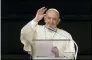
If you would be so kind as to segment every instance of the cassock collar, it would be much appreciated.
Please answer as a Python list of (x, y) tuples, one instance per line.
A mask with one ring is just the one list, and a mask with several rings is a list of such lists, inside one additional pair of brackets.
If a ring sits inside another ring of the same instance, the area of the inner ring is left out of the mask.
[(54, 28), (54, 29), (50, 27), (47, 25), (45, 25), (46, 28), (52, 31), (57, 32), (57, 28)]

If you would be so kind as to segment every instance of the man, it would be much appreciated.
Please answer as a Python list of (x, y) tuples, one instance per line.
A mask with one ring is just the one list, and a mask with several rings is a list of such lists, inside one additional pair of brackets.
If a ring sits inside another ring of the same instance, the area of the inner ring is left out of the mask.
[[(63, 56), (67, 59), (73, 59), (74, 58), (75, 50), (74, 44), (72, 40), (73, 40), (70, 34), (67, 32), (61, 29), (57, 28), (58, 23), (59, 25), (60, 19), (60, 15), (58, 11), (56, 9), (52, 8), (47, 10), (47, 8), (43, 7), (38, 10), (36, 15), (34, 19), (24, 26), (21, 30), (21, 41), (24, 45), (24, 50), (28, 52), (30, 55), (35, 54), (32, 52), (36, 52), (33, 50), (34, 43), (33, 40), (36, 39), (63, 39), (68, 40), (69, 38), (70, 42), (67, 47), (68, 48), (63, 49), (62, 46), (63, 45), (65, 44), (63, 43), (62, 43), (59, 41), (53, 43), (53, 46), (51, 50), (50, 50), (54, 55), (56, 57)], [(42, 18), (44, 18), (44, 22), (47, 24), (44, 25), (38, 25), (38, 23), (41, 19), (42, 21)], [(45, 12), (46, 10), (46, 14)]]

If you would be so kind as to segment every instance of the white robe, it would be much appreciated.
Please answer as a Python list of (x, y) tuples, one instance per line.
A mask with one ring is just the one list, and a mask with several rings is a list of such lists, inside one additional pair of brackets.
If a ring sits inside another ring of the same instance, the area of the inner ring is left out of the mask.
[[(73, 40), (70, 34), (67, 32), (61, 29), (58, 29), (57, 27), (57, 31), (56, 35), (54, 31), (51, 31), (48, 29), (43, 25), (38, 25), (38, 21), (37, 23), (34, 19), (27, 24), (21, 29), (21, 38), (20, 36), (21, 40), (21, 41), (24, 45), (24, 50), (27, 51), (30, 55), (34, 54), (32, 53), (36, 51), (34, 49), (33, 51), (34, 44), (33, 40), (36, 39), (66, 39), (64, 40), (70, 39), (70, 42), (69, 42), (67, 47), (65, 48), (61, 48), (63, 47), (65, 43), (63, 43), (59, 41), (53, 42), (53, 46), (56, 46), (58, 48), (59, 52), (59, 56), (65, 56), (66, 59), (73, 59), (74, 57), (75, 50), (74, 43), (71, 41)], [(53, 38), (54, 33), (55, 35)]]

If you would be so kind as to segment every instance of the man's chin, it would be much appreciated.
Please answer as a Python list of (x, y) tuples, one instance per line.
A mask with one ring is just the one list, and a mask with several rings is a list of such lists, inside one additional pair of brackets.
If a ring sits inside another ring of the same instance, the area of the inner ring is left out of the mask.
[(48, 23), (47, 27), (54, 29), (55, 27), (53, 25), (49, 25)]
[(49, 27), (53, 29), (56, 27), (50, 26)]

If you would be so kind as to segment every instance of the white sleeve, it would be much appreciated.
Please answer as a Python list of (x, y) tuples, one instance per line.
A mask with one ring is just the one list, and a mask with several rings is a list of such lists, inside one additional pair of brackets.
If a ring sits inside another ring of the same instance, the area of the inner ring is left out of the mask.
[[(61, 56), (65, 59), (74, 59), (75, 50), (74, 43), (72, 40), (71, 34), (70, 36), (69, 34), (68, 39), (70, 39), (69, 43), (68, 41), (67, 44), (62, 42), (58, 42), (56, 45), (59, 51), (59, 56)], [(63, 45), (65, 47), (62, 47), (62, 43)]]
[(20, 37), (21, 42), (24, 46), (23, 49), (29, 53), (27, 54), (32, 54), (32, 41), (35, 37), (35, 31), (36, 27), (38, 24), (39, 23), (33, 20), (31, 21), (24, 26), (21, 30)]
[(71, 40), (67, 46), (66, 44), (66, 47), (63, 53), (62, 53), (65, 58), (68, 59), (74, 59), (74, 58), (75, 51), (74, 44)]
[(71, 36), (71, 34), (69, 37), (70, 41), (69, 40), (68, 44), (66, 44), (66, 47), (63, 53), (62, 53), (66, 60), (67, 59), (74, 59), (75, 49), (73, 40)]
[(36, 28), (37, 24), (38, 26), (38, 21), (37, 23), (33, 18), (33, 20), (27, 23), (22, 29), (22, 30), (28, 28), (26, 29), (31, 28), (33, 29)]

